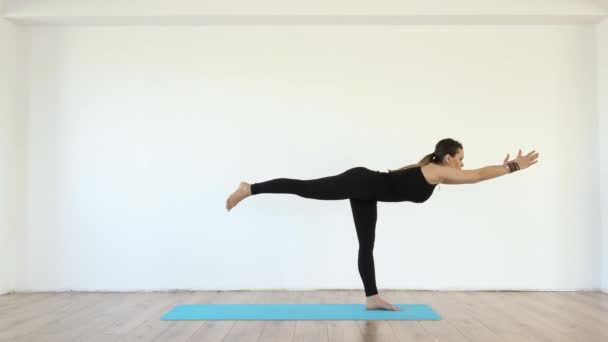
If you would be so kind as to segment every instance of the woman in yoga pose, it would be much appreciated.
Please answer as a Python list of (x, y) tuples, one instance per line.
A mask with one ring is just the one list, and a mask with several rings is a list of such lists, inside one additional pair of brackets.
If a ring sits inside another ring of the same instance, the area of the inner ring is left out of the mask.
[(433, 153), (427, 155), (416, 164), (385, 172), (375, 171), (362, 167), (355, 167), (337, 175), (309, 180), (279, 178), (252, 184), (243, 181), (226, 201), (226, 209), (229, 211), (246, 197), (263, 193), (292, 194), (307, 198), (321, 200), (349, 200), (359, 243), (358, 268), (364, 286), (366, 298), (366, 309), (371, 310), (378, 309), (399, 310), (399, 308), (387, 302), (379, 296), (376, 285), (373, 253), (377, 215), (377, 202), (395, 202), (408, 201), (418, 203), (425, 202), (432, 194), (437, 184), (471, 184), (505, 175), (520, 170), (526, 169), (537, 162), (539, 154), (533, 151), (523, 156), (520, 148), (516, 158), (509, 162), (509, 153), (501, 165), (492, 165), (472, 170), (462, 170), (464, 155), (462, 144), (449, 137), (438, 142)]

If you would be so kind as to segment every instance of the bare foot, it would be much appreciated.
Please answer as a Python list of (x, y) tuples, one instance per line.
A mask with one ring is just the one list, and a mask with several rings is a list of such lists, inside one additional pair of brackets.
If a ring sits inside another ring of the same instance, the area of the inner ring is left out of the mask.
[(251, 184), (245, 182), (241, 182), (236, 190), (230, 195), (226, 201), (226, 209), (229, 211), (235, 206), (242, 200), (247, 197), (251, 195)]
[(400, 311), (402, 310), (398, 307), (393, 305), (387, 302), (383, 299), (377, 294), (369, 297), (366, 297), (366, 309), (369, 310), (385, 310), (396, 311)]

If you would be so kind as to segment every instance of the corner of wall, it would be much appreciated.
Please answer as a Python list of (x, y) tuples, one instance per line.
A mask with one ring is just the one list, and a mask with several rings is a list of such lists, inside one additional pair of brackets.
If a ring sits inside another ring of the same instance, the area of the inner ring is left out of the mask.
[[(600, 160), (599, 165), (600, 208), (604, 208), (608, 207), (608, 158), (607, 153), (601, 151), (608, 151), (608, 124), (608, 19), (605, 19), (597, 25), (597, 33), (596, 37), (597, 47), (597, 94), (599, 150), (599, 156)], [(608, 293), (608, 212), (605, 210), (600, 210), (601, 267), (601, 288), (603, 293)]]
[[(17, 282), (18, 256), (20, 226), (19, 222), (22, 211), (22, 201), (17, 198), (20, 194), (23, 169), (20, 164), (21, 157), (19, 149), (20, 131), (18, 125), (20, 114), (18, 103), (18, 73), (17, 68), (19, 63), (18, 50), (19, 27), (3, 18), (0, 11), (0, 48), (4, 53), (0, 61), (0, 73), (4, 76), (1, 81), (0, 88), (3, 94), (0, 98), (0, 120), (2, 124), (0, 131), (2, 143), (0, 150), (0, 194), (0, 251), (0, 295), (14, 291)], [(2, 10), (6, 1), (0, 0), (0, 10)]]

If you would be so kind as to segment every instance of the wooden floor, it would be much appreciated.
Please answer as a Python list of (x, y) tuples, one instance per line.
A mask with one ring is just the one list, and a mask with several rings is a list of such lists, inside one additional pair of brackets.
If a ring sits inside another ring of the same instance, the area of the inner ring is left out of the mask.
[(442, 321), (161, 321), (160, 317), (176, 304), (217, 303), (363, 303), (364, 295), (362, 291), (235, 291), (217, 292), (200, 292), (82, 293), (78, 292), (56, 293), (16, 293), (0, 296), (0, 341), (206, 341), (236, 341), (240, 342), (285, 341), (494, 341), (524, 342), (529, 341), (608, 341), (608, 295), (600, 292), (466, 292), (414, 291), (384, 291), (380, 294), (392, 303), (409, 304), (430, 304), (442, 317)]

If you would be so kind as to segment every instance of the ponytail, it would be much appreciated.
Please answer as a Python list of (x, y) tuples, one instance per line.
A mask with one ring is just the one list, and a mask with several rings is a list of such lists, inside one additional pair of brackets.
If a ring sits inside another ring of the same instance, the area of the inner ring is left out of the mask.
[(388, 169), (388, 172), (393, 172), (401, 170), (403, 170), (415, 167), (422, 166), (426, 165), (430, 163), (435, 159), (436, 155), (434, 152), (432, 153), (427, 155), (422, 158), (418, 163), (409, 165), (396, 170), (392, 170)]
[(434, 152), (423, 157), (418, 163), (406, 166), (396, 170), (392, 170), (388, 169), (388, 173), (420, 166), (424, 166), (431, 163), (435, 163), (439, 164), (444, 158), (448, 154), (453, 157), (455, 156), (458, 150), (463, 148), (461, 143), (453, 139), (449, 138), (445, 138), (438, 142), (435, 146)]

